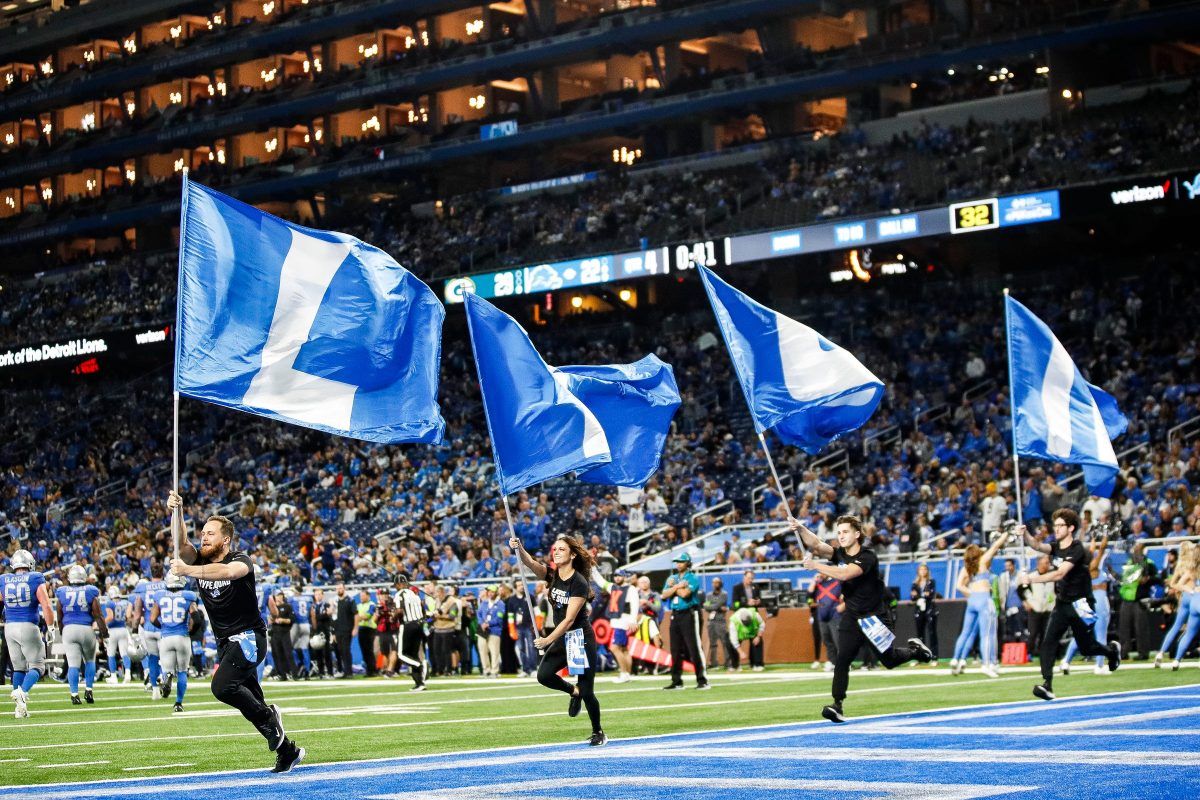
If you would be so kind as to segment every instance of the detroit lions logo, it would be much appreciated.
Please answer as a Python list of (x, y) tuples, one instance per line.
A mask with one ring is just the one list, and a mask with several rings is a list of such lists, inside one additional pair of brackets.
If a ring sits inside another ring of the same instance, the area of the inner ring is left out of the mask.
[(1188, 199), (1193, 200), (1200, 196), (1200, 173), (1197, 173), (1192, 179), (1191, 181), (1182, 180), (1182, 185), (1188, 193)]

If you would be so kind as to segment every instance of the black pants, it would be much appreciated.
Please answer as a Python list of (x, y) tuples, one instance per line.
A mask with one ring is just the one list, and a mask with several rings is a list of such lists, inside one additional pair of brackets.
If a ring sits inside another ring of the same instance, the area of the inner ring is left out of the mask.
[(937, 628), (937, 614), (930, 612), (914, 612), (914, 621), (917, 634), (933, 653), (937, 657), (939, 653), (939, 646)]
[(266, 656), (266, 635), (263, 630), (247, 631), (248, 637), (241, 642), (230, 639), (218, 640), (217, 667), (211, 682), (211, 690), (216, 699), (239, 710), (246, 719), (254, 725), (265, 738), (269, 735), (272, 714), (267, 704), (257, 677), (257, 667)]
[(351, 648), (353, 637), (353, 629), (338, 629), (335, 634), (336, 640), (334, 654), (337, 661), (337, 669), (347, 678), (353, 677), (353, 666)]
[[(880, 652), (876, 650), (859, 627), (858, 619), (849, 613), (845, 613), (839, 620), (837, 632), (837, 654), (832, 685), (832, 695), (835, 702), (841, 703), (846, 696), (851, 666), (860, 649), (865, 646), (873, 652), (878, 652), (879, 661), (889, 670), (901, 665), (913, 659), (917, 652), (914, 648), (893, 644), (886, 651)], [(885, 625), (890, 629), (894, 628), (888, 620), (884, 620)]]
[(1123, 651), (1132, 658), (1136, 649), (1139, 658), (1148, 658), (1153, 646), (1151, 639), (1151, 619), (1150, 612), (1137, 601), (1123, 601), (1119, 608), (1118, 624), (1119, 628), (1119, 638)]
[(399, 657), (401, 661), (409, 666), (415, 685), (419, 686), (424, 684), (424, 646), (426, 637), (423, 623), (419, 621), (405, 622), (400, 631)]
[[(1110, 648), (1099, 644), (1093, 634), (1092, 626), (1080, 617), (1071, 602), (1059, 601), (1054, 606), (1046, 626), (1039, 656), (1041, 670), (1044, 682), (1047, 687), (1051, 686), (1056, 659), (1063, 634), (1069, 629), (1073, 635), (1080, 654), (1086, 658), (1110, 655)], [(1087, 601), (1090, 606), (1093, 600), (1089, 596)]]
[(323, 624), (319, 623), (313, 632), (313, 636), (320, 634), (324, 636), (326, 643), (324, 647), (319, 649), (313, 649), (313, 660), (319, 674), (329, 676), (333, 675), (333, 655), (335, 648), (332, 638), (331, 626), (327, 623)]
[(290, 626), (281, 626), (273, 625), (270, 634), (270, 644), (273, 657), (275, 674), (281, 675), (285, 679), (295, 679), (296, 671), (290, 636)]
[(730, 669), (735, 668), (740, 664), (736, 646), (729, 637), (727, 622), (724, 616), (719, 616), (709, 622), (708, 629), (709, 643), (707, 660), (719, 665), (722, 661), (723, 652), (725, 664)]
[(451, 655), (456, 649), (458, 642), (458, 630), (450, 629), (451, 630), (434, 631), (432, 653), (432, 672), (436, 675), (447, 675), (451, 673), (452, 667)]
[(816, 624), (825, 647), (826, 655), (826, 660), (830, 662), (836, 662), (837, 658), (838, 650), (836, 639), (837, 617), (827, 621), (818, 620)]
[(364, 626), (358, 626), (358, 638), (365, 668), (365, 673), (367, 677), (371, 677), (377, 674), (375, 651), (374, 645), (377, 632), (375, 628)]
[(688, 610), (673, 611), (670, 623), (670, 647), (672, 660), (671, 679), (673, 684), (682, 684), (683, 661), (690, 661), (695, 667), (697, 686), (706, 684), (704, 653), (700, 645), (700, 612), (697, 608)]
[[(748, 654), (751, 667), (760, 667), (764, 666), (764, 642), (760, 639), (758, 644), (755, 644), (753, 638), (748, 641)], [(740, 661), (740, 653), (739, 655), (739, 663)]]
[(1029, 643), (1029, 651), (1031, 654), (1035, 652), (1040, 653), (1044, 638), (1046, 627), (1050, 613), (1045, 611), (1041, 612), (1031, 611), (1028, 615)]
[[(593, 733), (601, 730), (600, 706), (594, 692), (594, 685), (597, 660), (597, 648), (593, 637), (585, 635), (585, 646), (589, 667), (580, 675), (576, 676), (578, 689), (592, 725)], [(559, 640), (547, 650), (538, 667), (537, 676), (539, 683), (548, 688), (570, 694), (574, 693), (574, 686), (558, 674), (567, 664), (565, 641)]]

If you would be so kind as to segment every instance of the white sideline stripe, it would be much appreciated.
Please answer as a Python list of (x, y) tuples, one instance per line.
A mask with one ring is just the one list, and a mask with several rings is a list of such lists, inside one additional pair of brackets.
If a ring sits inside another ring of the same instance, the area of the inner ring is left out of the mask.
[[(1048, 709), (1052, 707), (1057, 709), (1078, 707), (1082, 705), (1091, 705), (1089, 701), (1092, 696), (1085, 695), (1068, 700), (1049, 703), (1040, 700), (1020, 701), (1023, 705), (1015, 707), (983, 708), (977, 712), (965, 711), (958, 713), (942, 715), (933, 720), (924, 717), (915, 719), (898, 721), (887, 727), (901, 727), (905, 725), (918, 725), (930, 722), (941, 722), (963, 720), (972, 720), (1024, 714), (1029, 712), (1030, 707)], [(1107, 702), (1111, 704), (1140, 702), (1141, 697), (1116, 697)]]
[(1200, 715), (1200, 706), (1171, 709), (1153, 712), (1137, 713), (1046, 725), (1041, 727), (1046, 730), (1057, 732), (1073, 732), (1077, 729), (1093, 727), (1097, 725), (1105, 725), (1111, 727), (1118, 727), (1124, 723), (1140, 722)]
[(179, 763), (159, 765), (128, 767), (122, 769), (126, 772), (163, 769), (172, 768), (194, 766), (194, 762), (187, 762), (185, 763)]
[(98, 761), (93, 761), (51, 764), (35, 765), (40, 769), (72, 767), (94, 765), (102, 765), (111, 763), (110, 761), (104, 760), (100, 760)]
[(1049, 726), (1026, 727), (966, 726), (939, 726), (920, 731), (906, 725), (873, 725), (867, 726), (842, 727), (837, 730), (838, 734), (879, 736), (885, 734), (910, 735), (918, 734), (936, 736), (981, 736), (992, 737), (1003, 736), (1029, 738), (1045, 738), (1061, 740), (1063, 733), (1068, 733), (1073, 738), (1081, 737), (1098, 738), (1129, 737), (1160, 738), (1178, 736), (1200, 736), (1200, 728), (1158, 728), (1143, 730), (1120, 728), (1096, 728), (1074, 729), (1065, 732), (1057, 730)]
[[(974, 764), (995, 763), (1077, 765), (1115, 764), (1136, 766), (1168, 764), (1173, 767), (1200, 765), (1200, 755), (1188, 755), (1173, 751), (1098, 750), (1089, 752), (1073, 750), (1044, 750), (1030, 751), (987, 749), (969, 749), (915, 748), (911, 750), (885, 750), (877, 748), (832, 747), (828, 748), (806, 748), (803, 752), (803, 758), (827, 761), (839, 761), (846, 759), (874, 761), (970, 763)], [(641, 758), (648, 755), (657, 758), (689, 758), (770, 759), (794, 762), (797, 756), (794, 747), (707, 747), (702, 750), (691, 749), (690, 742), (688, 747), (670, 747), (624, 748), (613, 752)]]
[[(480, 749), (442, 752), (419, 755), (331, 762), (302, 767), (294, 780), (310, 777), (315, 780), (330, 771), (340, 777), (346, 774), (339, 767), (359, 768), (369, 764), (389, 764), (388, 769), (408, 768), (422, 759), (446, 759), (490, 753), (508, 753), (521, 752), (521, 758), (531, 755), (529, 751), (550, 750), (562, 757), (562, 741), (538, 745), (514, 745)], [(806, 720), (797, 722), (733, 727), (724, 731), (698, 730), (628, 737), (611, 741), (618, 746), (608, 749), (610, 753), (627, 743), (644, 742), (651, 746), (660, 741), (718, 733), (751, 735), (755, 732), (776, 738), (830, 725), (823, 720)], [(121, 793), (147, 785), (144, 778), (110, 778), (81, 782), (50, 783), (39, 785), (39, 789), (65, 788), (69, 791), (57, 795), (65, 800), (75, 800), (80, 786), (119, 786)], [(247, 769), (214, 771), (185, 776), (192, 782), (172, 785), (154, 784), (157, 791), (178, 790), (187, 791), (216, 787), (215, 783), (203, 783), (196, 779), (205, 778), (219, 779), (248, 774)], [(1200, 688), (1200, 683), (1119, 691), (1089, 695), (1092, 700), (1100, 702), (1113, 698)], [(928, 718), (936, 718), (938, 713), (955, 712), (973, 708), (1028, 706), (1028, 701), (1007, 702), (948, 707), (934, 712), (925, 712)], [(29, 800), (28, 786), (7, 786), (0, 789), (17, 790), (17, 794), (0, 795), (0, 799)], [(912, 712), (866, 715), (855, 720), (869, 721), (911, 716)], [(878, 733), (864, 725), (852, 724), (839, 729), (848, 732)], [(254, 777), (228, 784), (232, 786), (248, 786)], [(88, 794), (95, 796), (98, 790), (89, 788)], [(43, 795), (38, 800), (50, 800), (50, 795)], [(984, 682), (968, 680), (962, 683), (971, 684)], [(902, 728), (901, 732), (912, 733), (910, 728)], [(1170, 730), (1158, 732), (1163, 735), (1170, 735)], [(510, 755), (505, 763), (512, 761)]]
[[(308, 733), (321, 733), (356, 730), (374, 730), (433, 725), (478, 723), (561, 716), (561, 710), (548, 712), (475, 718), (460, 718), (302, 729), (289, 729), (289, 734)], [(659, 705), (609, 708), (604, 710), (606, 714), (659, 710), (676, 710), (737, 704), (823, 698), (827, 696), (826, 692), (816, 693)], [(262, 736), (256, 731), (235, 731), (223, 733), (182, 736), (158, 736), (121, 739), (122, 743), (153, 741), (187, 741), (218, 738)], [(950, 681), (938, 683), (867, 688), (857, 691), (854, 695), (971, 684), (996, 683), (996, 678), (971, 681)], [(24, 751), (69, 747), (108, 746), (112, 741), (93, 741), (15, 746), (0, 746), (0, 751)], [(1001, 680), (1022, 680), (1025, 676), (1015, 676)], [(47, 723), (54, 726), (63, 723)]]

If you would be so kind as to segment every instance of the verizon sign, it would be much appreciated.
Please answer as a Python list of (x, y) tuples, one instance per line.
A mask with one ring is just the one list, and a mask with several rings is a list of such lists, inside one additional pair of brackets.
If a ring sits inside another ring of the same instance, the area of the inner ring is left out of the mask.
[(1135, 185), (1128, 188), (1111, 191), (1110, 196), (1113, 205), (1123, 205), (1162, 200), (1166, 199), (1170, 190), (1171, 179), (1167, 179), (1163, 183), (1145, 186)]

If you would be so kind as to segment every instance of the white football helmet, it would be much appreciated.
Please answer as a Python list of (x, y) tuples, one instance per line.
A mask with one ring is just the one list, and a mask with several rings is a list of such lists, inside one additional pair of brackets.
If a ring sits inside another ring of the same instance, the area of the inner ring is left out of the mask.
[(10, 564), (13, 569), (33, 569), (36, 564), (34, 557), (28, 550), (22, 549), (18, 549), (10, 558)]
[(121, 598), (120, 587), (114, 584), (107, 589), (106, 596), (110, 599), (115, 600)]
[(310, 638), (310, 648), (314, 650), (320, 650), (324, 649), (327, 643), (326, 636), (322, 633), (315, 633)]
[(67, 577), (69, 585), (82, 585), (87, 582), (87, 572), (85, 568), (78, 564), (73, 564), (68, 570)]
[(139, 636), (131, 636), (129, 640), (128, 650), (131, 660), (136, 661), (142, 661), (146, 654), (144, 645), (141, 641)]

